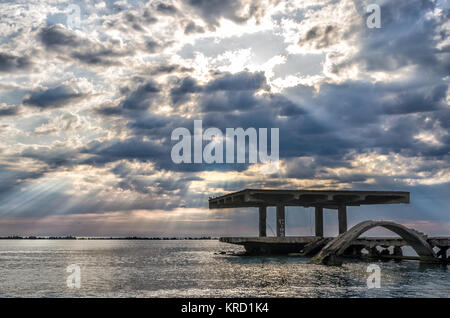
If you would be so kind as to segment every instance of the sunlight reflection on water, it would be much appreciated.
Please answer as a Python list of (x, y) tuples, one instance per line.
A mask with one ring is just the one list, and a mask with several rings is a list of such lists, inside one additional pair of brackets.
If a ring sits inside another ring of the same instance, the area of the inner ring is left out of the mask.
[[(368, 262), (346, 262), (343, 267), (330, 267), (307, 264), (308, 259), (284, 257), (262, 257), (219, 255), (214, 253), (223, 250), (231, 252), (243, 251), (240, 247), (213, 241), (140, 241), (118, 240), (90, 241), (60, 240), (1, 240), (0, 245), (0, 297), (227, 297), (450, 297), (450, 276), (447, 266), (422, 266), (416, 261), (392, 262), (377, 262), (381, 269), (381, 289), (368, 289), (366, 285)], [(69, 289), (66, 285), (66, 266), (77, 263), (81, 268), (81, 289)]]

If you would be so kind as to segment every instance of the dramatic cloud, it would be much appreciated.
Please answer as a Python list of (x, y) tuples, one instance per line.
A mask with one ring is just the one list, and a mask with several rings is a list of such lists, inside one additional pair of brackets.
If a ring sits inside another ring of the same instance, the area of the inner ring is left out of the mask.
[[(104, 220), (104, 228), (97, 233), (147, 233), (142, 223), (156, 233), (181, 233), (183, 226), (194, 234), (206, 231), (232, 234), (233, 227), (244, 233), (250, 227), (239, 224), (257, 216), (242, 211), (212, 212), (207, 210), (207, 197), (245, 188), (272, 188), (395, 189), (411, 191), (412, 205), (398, 208), (400, 212), (394, 215), (389, 207), (366, 208), (364, 217), (349, 212), (350, 224), (366, 218), (394, 218), (433, 233), (445, 234), (442, 225), (450, 222), (445, 210), (450, 203), (447, 194), (450, 189), (450, 69), (449, 10), (430, 0), (375, 1), (381, 7), (381, 28), (369, 28), (366, 23), (368, 1), (198, 0), (130, 1), (78, 1), (80, 17), (68, 10), (69, 1), (42, 1), (25, 4), (6, 1), (2, 5), (0, 49), (0, 235), (9, 228), (33, 234), (48, 232), (48, 222), (55, 222), (54, 231), (59, 233), (73, 224), (92, 224), (78, 229), (79, 233), (97, 234), (95, 228)], [(280, 161), (275, 172), (267, 172), (260, 164), (176, 164), (171, 161), (172, 131), (182, 126), (193, 133), (193, 121), (202, 119), (204, 128), (280, 128)], [(301, 228), (302, 215), (298, 214), (293, 222)]]
[[(56, 52), (61, 55), (66, 55), (82, 63), (93, 65), (99, 65), (108, 66), (108, 65), (120, 63), (117, 58), (125, 56), (129, 53), (126, 49), (121, 48), (117, 49), (118, 44), (113, 41), (109, 41), (105, 43), (97, 42), (80, 36), (74, 32), (58, 24), (48, 27), (43, 27), (39, 33), (39, 38), (49, 53)], [(157, 44), (151, 44), (150, 46), (155, 45)]]
[(45, 108), (60, 107), (80, 99), (86, 95), (78, 92), (72, 88), (67, 86), (62, 85), (54, 88), (45, 89), (34, 91), (27, 95), (23, 101), (24, 104), (34, 106), (41, 108)]
[(237, 23), (243, 23), (252, 18), (260, 18), (263, 14), (268, 4), (267, 1), (243, 0), (242, 1), (238, 0), (223, 1), (219, 0), (186, 0), (187, 4), (193, 8), (203, 19), (213, 26), (218, 26), (221, 18), (225, 18)]
[(18, 111), (18, 107), (14, 106), (7, 106), (5, 107), (0, 107), (0, 117), (5, 116), (10, 116), (17, 115)]
[(75, 48), (80, 45), (84, 42), (72, 32), (60, 25), (54, 25), (50, 27), (45, 27), (40, 31), (39, 35), (40, 39), (45, 46), (50, 49), (58, 49), (66, 47), (70, 47)]
[(21, 57), (5, 53), (0, 52), (0, 72), (12, 72), (21, 70), (25, 70), (29, 69), (32, 64), (31, 59), (30, 61), (29, 57), (23, 56)]

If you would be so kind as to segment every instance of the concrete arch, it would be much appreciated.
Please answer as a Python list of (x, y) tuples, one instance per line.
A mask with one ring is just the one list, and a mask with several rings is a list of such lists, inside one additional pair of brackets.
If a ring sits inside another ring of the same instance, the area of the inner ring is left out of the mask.
[(405, 240), (416, 252), (422, 261), (429, 262), (436, 262), (437, 258), (432, 248), (428, 243), (424, 235), (417, 231), (406, 227), (400, 224), (388, 221), (365, 221), (356, 225), (347, 231), (341, 234), (326, 245), (310, 262), (334, 265), (341, 263), (338, 259), (353, 242), (362, 234), (375, 227), (383, 227), (397, 234)]

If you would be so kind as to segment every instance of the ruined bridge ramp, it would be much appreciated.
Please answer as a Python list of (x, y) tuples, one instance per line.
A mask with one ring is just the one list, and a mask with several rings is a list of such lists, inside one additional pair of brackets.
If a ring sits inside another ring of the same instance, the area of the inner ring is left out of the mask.
[(338, 265), (342, 265), (342, 260), (340, 256), (344, 254), (345, 250), (362, 234), (371, 229), (378, 226), (383, 227), (397, 234), (405, 240), (416, 252), (419, 256), (421, 261), (429, 263), (437, 263), (439, 261), (430, 245), (427, 241), (426, 235), (415, 230), (393, 222), (387, 221), (365, 221), (356, 225), (349, 230), (341, 234), (329, 242), (317, 255), (312, 258), (310, 262), (315, 264)]

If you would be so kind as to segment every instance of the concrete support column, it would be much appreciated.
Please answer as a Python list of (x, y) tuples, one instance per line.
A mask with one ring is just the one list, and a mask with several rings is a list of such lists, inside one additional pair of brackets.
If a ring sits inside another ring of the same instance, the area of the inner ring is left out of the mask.
[(439, 250), (437, 253), (438, 258), (440, 256), (444, 261), (447, 257), (447, 253), (448, 247), (442, 246), (438, 246)]
[(375, 245), (374, 247), (368, 248), (369, 253), (368, 256), (370, 258), (377, 258), (379, 255), (380, 254), (377, 248), (376, 247)]
[(346, 206), (340, 206), (338, 209), (338, 214), (339, 230), (339, 234), (341, 234), (347, 231), (347, 211)]
[(285, 206), (283, 205), (277, 205), (276, 214), (276, 231), (277, 237), (285, 237)]
[(315, 236), (318, 237), (323, 237), (324, 230), (323, 223), (323, 208), (321, 207), (315, 207)]
[(394, 246), (393, 253), (394, 256), (403, 256), (403, 252), (401, 247), (399, 246)]
[(266, 206), (262, 206), (260, 207), (259, 208), (259, 237), (265, 237), (267, 236), (266, 231), (266, 224), (267, 208)]

